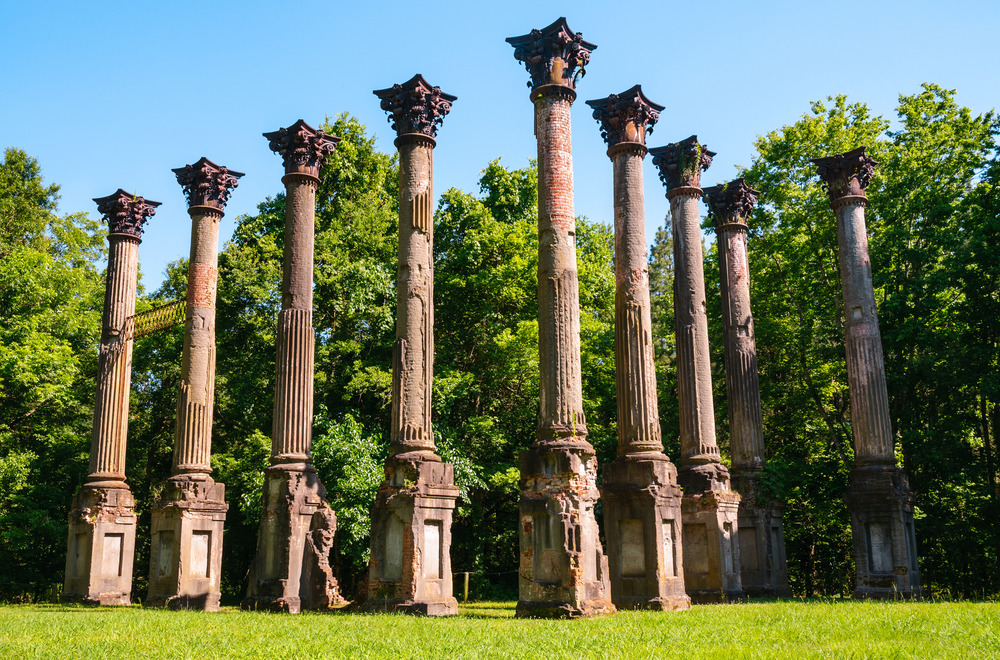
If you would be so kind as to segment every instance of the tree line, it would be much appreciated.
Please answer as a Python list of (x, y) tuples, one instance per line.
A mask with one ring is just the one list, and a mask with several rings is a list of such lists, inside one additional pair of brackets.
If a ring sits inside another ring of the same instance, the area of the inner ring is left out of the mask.
[[(978, 115), (956, 103), (955, 92), (927, 83), (917, 94), (901, 96), (893, 122), (840, 95), (813, 104), (798, 121), (757, 138), (755, 157), (742, 174), (762, 195), (750, 224), (749, 256), (768, 462), (764, 480), (771, 494), (784, 502), (789, 576), (796, 595), (850, 594), (853, 574), (849, 520), (843, 498), (853, 457), (835, 218), (809, 159), (865, 146), (880, 164), (868, 189), (867, 221), (897, 454), (917, 496), (916, 528), (923, 580), (933, 596), (978, 597), (1000, 594), (1000, 495), (996, 473), (996, 434), (1000, 427), (1000, 165), (996, 155), (1000, 121), (992, 110)], [(59, 214), (58, 186), (45, 184), (38, 162), (17, 148), (8, 148), (0, 165), (0, 600), (33, 600), (48, 597), (63, 581), (68, 505), (87, 472), (106, 253), (105, 229), (86, 213)], [(434, 238), (436, 339), (433, 422), (440, 455), (453, 464), (462, 496), (455, 514), (452, 551), (454, 570), (473, 572), (473, 594), (499, 598), (516, 596), (518, 451), (532, 443), (538, 415), (536, 175), (533, 164), (509, 169), (498, 159), (485, 164), (476, 194), (449, 188), (437, 203)], [(354, 594), (368, 564), (369, 510), (382, 475), (389, 430), (397, 236), (397, 164), (395, 155), (381, 153), (358, 120), (344, 113), (322, 124), (342, 140), (323, 168), (317, 199), (315, 255), (316, 399), (313, 455), (339, 521), (332, 561), (347, 595)], [(242, 217), (220, 255), (213, 465), (230, 503), (224, 540), (223, 602), (242, 599), (255, 546), (272, 418), (276, 321), (279, 302), (285, 195), (279, 192)], [(177, 328), (136, 340), (126, 469), (139, 516), (133, 597), (142, 598), (147, 589), (150, 507), (169, 473), (183, 329)], [(580, 217), (577, 224), (584, 403), (591, 439), (603, 463), (616, 456), (613, 235), (607, 223)], [(672, 304), (673, 263), (668, 216), (656, 234), (649, 260), (661, 424), (667, 453), (679, 460)], [(719, 443), (725, 456), (728, 442), (718, 260), (707, 218), (706, 278)], [(177, 260), (156, 291), (140, 291), (139, 311), (185, 296), (187, 260)]]

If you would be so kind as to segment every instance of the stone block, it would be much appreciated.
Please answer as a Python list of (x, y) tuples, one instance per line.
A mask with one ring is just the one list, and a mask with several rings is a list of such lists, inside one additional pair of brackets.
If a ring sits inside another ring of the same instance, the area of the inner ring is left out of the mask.
[(685, 588), (693, 603), (735, 602), (744, 599), (744, 593), (741, 584), (738, 515), (740, 496), (732, 491), (715, 490), (692, 494), (685, 493), (681, 501), (683, 528), (682, 534)]
[(98, 605), (130, 605), (136, 523), (133, 496), (128, 488), (82, 487), (75, 498), (69, 517), (68, 548), (62, 601)]

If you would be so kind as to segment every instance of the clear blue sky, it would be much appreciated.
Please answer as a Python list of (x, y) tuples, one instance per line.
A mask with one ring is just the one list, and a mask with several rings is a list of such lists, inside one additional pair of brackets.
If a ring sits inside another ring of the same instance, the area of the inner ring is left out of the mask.
[[(261, 135), (302, 118), (313, 125), (346, 109), (376, 134), (378, 148), (391, 152), (393, 133), (372, 92), (418, 73), (459, 98), (440, 130), (435, 158), (435, 192), (454, 186), (475, 193), (480, 169), (500, 155), (507, 166), (523, 166), (535, 152), (526, 72), (504, 40), (566, 16), (570, 27), (598, 45), (579, 90), (573, 121), (577, 213), (607, 223), (611, 218), (611, 167), (597, 126), (583, 102), (641, 84), (648, 97), (666, 106), (648, 143), (653, 147), (695, 134), (718, 154), (702, 184), (725, 182), (752, 159), (754, 138), (798, 119), (813, 100), (842, 92), (891, 118), (899, 93), (915, 93), (925, 80), (958, 90), (958, 101), (980, 114), (1000, 105), (1000, 1), (746, 2), (469, 2), (105, 2), (0, 0), (0, 147), (16, 146), (40, 161), (46, 181), (62, 185), (61, 212), (96, 211), (91, 199), (123, 188), (163, 203), (148, 226), (139, 254), (147, 290), (159, 285), (166, 262), (188, 255), (190, 224), (181, 190), (170, 170), (204, 157), (248, 174), (230, 199), (221, 238), (228, 238), (239, 214), (253, 212), (257, 203), (281, 189), (282, 164)], [(645, 184), (648, 237), (652, 237), (668, 206), (648, 158)]]

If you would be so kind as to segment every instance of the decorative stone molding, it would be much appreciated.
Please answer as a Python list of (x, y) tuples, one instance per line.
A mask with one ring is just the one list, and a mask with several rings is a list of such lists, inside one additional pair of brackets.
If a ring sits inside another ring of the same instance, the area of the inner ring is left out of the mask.
[(143, 227), (155, 213), (155, 208), (162, 204), (126, 192), (122, 189), (118, 189), (115, 193), (106, 197), (92, 199), (97, 203), (98, 211), (102, 214), (110, 229), (110, 234), (124, 234), (140, 240)]
[(399, 136), (410, 134), (420, 134), (434, 138), (445, 116), (450, 112), (452, 103), (457, 100), (456, 96), (443, 93), (439, 87), (430, 86), (421, 74), (416, 74), (413, 78), (401, 84), (397, 83), (390, 88), (372, 91), (381, 101), (381, 108), (389, 114), (388, 121)]
[(700, 187), (700, 172), (709, 168), (716, 153), (709, 150), (705, 145), (699, 144), (697, 136), (693, 135), (687, 139), (661, 147), (650, 149), (650, 153), (654, 156), (652, 163), (658, 168), (660, 178), (668, 191), (676, 188), (691, 187), (696, 188)]
[(586, 102), (593, 110), (593, 115), (601, 127), (601, 135), (610, 148), (622, 143), (636, 143), (644, 146), (646, 134), (651, 134), (664, 106), (654, 103), (643, 94), (640, 85), (636, 85), (620, 94), (612, 94), (602, 99), (591, 100)]
[(576, 79), (585, 75), (585, 67), (590, 61), (591, 53), (598, 46), (583, 40), (582, 33), (574, 33), (568, 26), (565, 18), (561, 17), (552, 24), (542, 29), (533, 29), (529, 34), (505, 39), (515, 48), (514, 57), (524, 63), (531, 78), (527, 85), (533, 89), (544, 85), (553, 84), (574, 88)]
[(231, 190), (238, 186), (238, 181), (244, 174), (216, 164), (203, 157), (195, 163), (171, 170), (176, 176), (178, 182), (183, 188), (189, 207), (204, 206), (216, 208), (221, 211), (225, 206), (231, 194)]
[(873, 158), (865, 154), (865, 147), (860, 147), (851, 151), (822, 158), (810, 159), (817, 167), (818, 173), (830, 197), (832, 203), (841, 198), (854, 196), (865, 197), (864, 191), (872, 179), (877, 163)]
[(746, 224), (746, 219), (751, 216), (756, 205), (760, 191), (754, 189), (747, 184), (743, 178), (738, 178), (728, 183), (711, 187), (704, 189), (704, 197), (709, 208), (710, 215), (714, 218), (717, 225), (732, 224)]
[(326, 157), (332, 153), (340, 139), (313, 128), (300, 119), (291, 126), (263, 134), (269, 141), (269, 148), (282, 156), (286, 173), (301, 173), (316, 177)]

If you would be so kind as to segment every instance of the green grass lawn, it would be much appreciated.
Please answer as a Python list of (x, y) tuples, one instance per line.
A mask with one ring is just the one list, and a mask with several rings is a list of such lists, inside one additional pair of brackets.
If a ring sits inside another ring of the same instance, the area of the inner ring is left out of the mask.
[(397, 615), (321, 614), (286, 615), (242, 612), (233, 608), (214, 614), (129, 608), (91, 608), (53, 605), (0, 607), (0, 658), (66, 657), (71, 658), (327, 658), (628, 658), (789, 658), (812, 657), (847, 658), (1000, 658), (1000, 603), (941, 602), (887, 603), (819, 600), (771, 602), (718, 606), (696, 606), (682, 613), (625, 612), (602, 618), (575, 621), (515, 620), (513, 603), (469, 603), (456, 617), (433, 619)]

